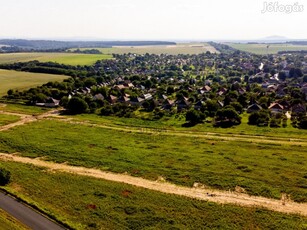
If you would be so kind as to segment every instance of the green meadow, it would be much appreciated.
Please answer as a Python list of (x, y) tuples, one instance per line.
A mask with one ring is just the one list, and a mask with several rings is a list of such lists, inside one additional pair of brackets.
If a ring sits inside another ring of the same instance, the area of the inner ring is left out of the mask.
[[(295, 45), (282, 43), (280, 44), (268, 44), (262, 43), (256, 44), (236, 43), (225, 43), (228, 45), (236, 49), (240, 50), (257, 54), (276, 54), (280, 51), (296, 51), (307, 50), (307, 45)], [(269, 47), (267, 50), (267, 46), (269, 45)]]
[[(21, 72), (9, 70), (4, 70), (0, 69), (0, 96), (2, 96), (6, 95), (8, 90), (11, 89), (17, 90), (21, 91), (33, 87), (39, 86), (46, 83), (50, 81), (62, 81), (67, 78), (68, 78), (68, 76), (58, 75), (47, 74), (35, 73)], [(2, 55), (1, 53), (0, 56)]]
[(0, 126), (6, 125), (17, 121), (20, 119), (19, 117), (14, 115), (10, 115), (2, 114), (0, 112)]
[(13, 129), (0, 133), (0, 152), (14, 153), (19, 151), (22, 156), (37, 157), (43, 157), (47, 160), (58, 162), (67, 162), (68, 164), (95, 168), (120, 173), (128, 173), (132, 175), (155, 180), (160, 176), (173, 183), (191, 187), (196, 182), (202, 183), (210, 187), (227, 190), (233, 190), (237, 186), (243, 187), (249, 194), (276, 198), (280, 199), (282, 193), (290, 194), (293, 200), (306, 203), (307, 193), (307, 165), (305, 164), (307, 157), (304, 147), (297, 145), (266, 143), (252, 143), (252, 139), (247, 141), (225, 140), (220, 140), (212, 138), (166, 135), (162, 133), (144, 133), (126, 132), (97, 127), (92, 127), (80, 124), (70, 124), (64, 121), (44, 120), (13, 128)]
[(12, 182), (4, 187), (7, 191), (21, 198), (34, 207), (38, 208), (52, 217), (74, 229), (131, 229), (135, 230), (142, 229), (237, 229), (306, 229), (307, 219), (303, 217), (278, 213), (259, 208), (247, 208), (230, 205), (221, 205), (178, 196), (169, 195), (120, 183), (63, 173), (57, 173), (40, 168), (20, 163), (0, 162), (0, 166), (12, 172)]
[(97, 60), (111, 59), (112, 57), (111, 55), (103, 54), (85, 54), (65, 53), (10, 53), (6, 54), (0, 54), (0, 64), (4, 64), (20, 62), (26, 62), (30, 61), (37, 60), (41, 62), (54, 62), (62, 64), (73, 65), (93, 65)]

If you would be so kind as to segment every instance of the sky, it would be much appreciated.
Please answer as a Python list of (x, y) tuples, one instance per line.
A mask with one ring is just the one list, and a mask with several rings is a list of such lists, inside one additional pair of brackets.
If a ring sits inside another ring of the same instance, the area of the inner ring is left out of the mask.
[[(307, 0), (281, 0), (275, 1), (251, 0), (123, 0), (0, 0), (0, 38), (15, 38), (76, 39), (95, 40), (99, 39), (108, 40), (215, 40), (224, 40), (231, 39), (238, 40), (259, 39), (269, 36), (276, 35), (294, 39), (307, 39), (307, 31), (305, 25), (307, 18)], [(274, 10), (263, 12), (264, 6), (275, 2)], [(297, 12), (285, 12), (286, 7)], [(296, 2), (300, 7), (292, 7)]]

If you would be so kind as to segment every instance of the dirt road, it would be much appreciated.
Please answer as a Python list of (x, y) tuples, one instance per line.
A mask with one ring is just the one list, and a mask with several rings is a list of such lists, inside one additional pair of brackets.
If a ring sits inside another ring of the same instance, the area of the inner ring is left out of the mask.
[(106, 172), (96, 169), (72, 166), (64, 164), (60, 164), (43, 160), (17, 156), (16, 154), (12, 155), (3, 153), (0, 153), (0, 160), (24, 163), (46, 168), (50, 170), (58, 171), (107, 180), (131, 185), (164, 193), (178, 195), (191, 198), (225, 204), (233, 204), (250, 207), (254, 206), (263, 207), (275, 211), (286, 213), (296, 213), (307, 217), (307, 203), (298, 203), (289, 201), (285, 202), (278, 200), (261, 197), (246, 195), (248, 194), (209, 189), (184, 187), (172, 184), (166, 182), (152, 181), (128, 175)]

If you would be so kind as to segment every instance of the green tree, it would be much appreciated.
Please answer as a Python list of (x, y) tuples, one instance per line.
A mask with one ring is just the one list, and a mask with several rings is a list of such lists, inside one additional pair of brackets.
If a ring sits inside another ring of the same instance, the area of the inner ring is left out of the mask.
[(239, 125), (241, 123), (241, 119), (240, 115), (236, 112), (234, 108), (230, 106), (228, 106), (224, 108), (217, 111), (215, 118), (215, 126), (220, 127), (225, 127), (223, 128), (230, 127), (235, 125)]
[(205, 118), (204, 114), (197, 110), (193, 109), (189, 110), (186, 114), (186, 121), (192, 124), (195, 124), (202, 123)]
[(269, 112), (265, 111), (261, 111), (257, 112), (251, 113), (248, 119), (248, 124), (251, 125), (264, 126), (268, 126), (270, 120), (270, 116)]
[(73, 114), (77, 114), (86, 113), (88, 111), (89, 107), (85, 100), (81, 99), (83, 98), (76, 97), (72, 97), (69, 101), (67, 105), (67, 110), (68, 108), (69, 113)]

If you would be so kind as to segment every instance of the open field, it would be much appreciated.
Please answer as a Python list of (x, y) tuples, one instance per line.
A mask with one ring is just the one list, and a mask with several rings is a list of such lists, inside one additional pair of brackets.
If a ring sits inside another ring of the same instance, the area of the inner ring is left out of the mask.
[(18, 116), (3, 114), (2, 115), (0, 111), (0, 126), (6, 125), (17, 121), (20, 119)]
[[(170, 54), (174, 55), (181, 54), (197, 54), (204, 53), (208, 51), (213, 53), (217, 52), (214, 47), (213, 47), (206, 43), (184, 43), (180, 44), (167, 46), (137, 46), (133, 47), (129, 46), (118, 46), (110, 48), (96, 48), (99, 50), (104, 54), (121, 54), (130, 53), (143, 54), (147, 53), (154, 54)], [(84, 48), (80, 50), (86, 50), (89, 48)]]
[[(275, 54), (279, 51), (294, 51), (307, 50), (307, 46), (305, 45), (301, 45), (283, 44), (253, 44), (233, 43), (225, 43), (228, 45), (236, 49), (240, 50), (257, 54), (267, 54), (267, 53), (271, 54)], [(267, 46), (269, 45), (269, 49), (267, 51)]]
[(20, 90), (24, 90), (33, 87), (41, 85), (50, 81), (62, 81), (67, 78), (68, 78), (68, 76), (58, 75), (46, 74), (36, 73), (20, 72), (9, 70), (4, 70), (0, 69), (0, 96), (6, 95), (6, 94), (9, 89)]
[(28, 228), (19, 222), (7, 213), (1, 209), (0, 210), (0, 229), (3, 230), (29, 230)]
[(76, 121), (85, 122), (92, 124), (102, 124), (110, 126), (125, 127), (127, 126), (135, 129), (142, 128), (147, 129), (147, 128), (159, 130), (182, 131), (193, 132), (194, 134), (201, 133), (217, 133), (230, 136), (239, 135), (251, 135), (261, 137), (273, 137), (277, 138), (281, 137), (286, 138), (305, 138), (305, 141), (307, 141), (307, 131), (298, 129), (292, 127), (289, 119), (287, 128), (276, 128), (264, 127), (252, 126), (248, 125), (248, 114), (244, 113), (241, 117), (242, 117), (242, 122), (239, 126), (235, 126), (230, 128), (219, 128), (213, 127), (211, 123), (198, 124), (198, 125), (191, 127), (182, 127), (185, 123), (185, 116), (182, 115), (169, 117), (165, 117), (161, 119), (156, 121), (146, 120), (139, 118), (128, 118), (120, 117), (104, 116), (100, 116), (92, 114), (83, 114), (70, 117)]
[(61, 221), (77, 229), (199, 229), (304, 229), (306, 226), (306, 218), (278, 213), (259, 208), (247, 208), (230, 205), (222, 205), (166, 194), (139, 188), (130, 185), (63, 173), (53, 172), (41, 167), (36, 167), (19, 163), (5, 162), (0, 162), (0, 166), (5, 168), (12, 172), (12, 182), (4, 188)]
[(61, 64), (74, 65), (90, 65), (94, 64), (97, 60), (110, 59), (113, 57), (111, 55), (99, 54), (86, 54), (64, 53), (10, 53), (8, 54), (0, 54), (0, 64), (14, 63), (19, 62), (26, 62), (30, 61), (37, 60), (41, 62), (56, 62)]
[(280, 199), (282, 193), (291, 194), (291, 198), (296, 201), (306, 202), (307, 193), (306, 188), (307, 184), (306, 173), (307, 167), (304, 163), (307, 159), (305, 150), (300, 143), (294, 144), (283, 141), (275, 143), (274, 139), (268, 143), (253, 143), (254, 137), (241, 141), (235, 139), (223, 138), (223, 133), (218, 136), (192, 136), (173, 133), (168, 134), (147, 132), (142, 133), (126, 131), (97, 127), (90, 127), (80, 124), (70, 124), (65, 121), (45, 120), (14, 128), (0, 133), (0, 152), (20, 152), (23, 156), (38, 157), (44, 157), (48, 160), (99, 169), (120, 173), (126, 173), (154, 180), (162, 176), (168, 181), (174, 183), (191, 187), (196, 181), (213, 188), (232, 190), (237, 186), (243, 187), (250, 194)]
[(1, 104), (0, 102), (0, 112), (13, 113), (28, 115), (37, 115), (45, 113), (49, 111), (50, 109), (42, 107), (34, 106), (30, 106), (19, 104)]

